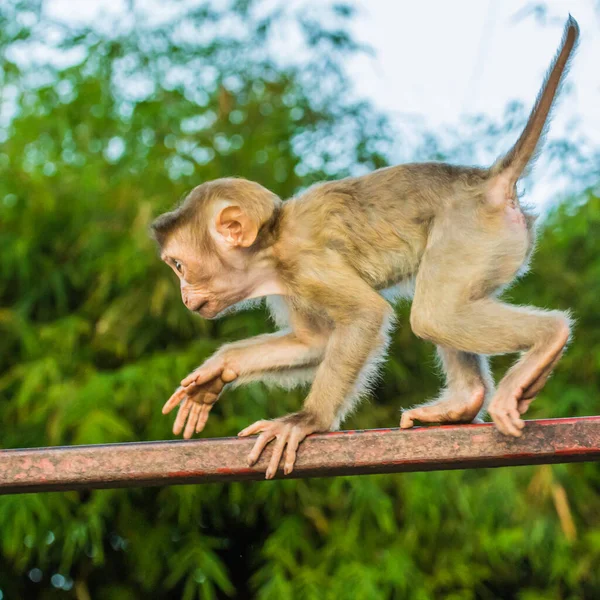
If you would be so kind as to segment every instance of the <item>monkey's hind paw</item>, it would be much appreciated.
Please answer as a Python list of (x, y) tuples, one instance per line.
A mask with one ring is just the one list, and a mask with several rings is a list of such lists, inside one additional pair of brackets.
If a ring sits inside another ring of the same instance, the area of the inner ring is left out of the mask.
[(424, 423), (446, 424), (453, 423), (461, 423), (484, 422), (479, 419), (479, 414), (484, 402), (485, 388), (482, 386), (464, 393), (454, 393), (449, 390), (438, 400), (408, 409), (403, 411), (399, 427), (405, 429), (413, 427), (415, 420)]
[(520, 389), (508, 391), (500, 388), (489, 407), (489, 412), (498, 430), (505, 435), (515, 437), (522, 437), (525, 423), (521, 416), (522, 414), (519, 408)]

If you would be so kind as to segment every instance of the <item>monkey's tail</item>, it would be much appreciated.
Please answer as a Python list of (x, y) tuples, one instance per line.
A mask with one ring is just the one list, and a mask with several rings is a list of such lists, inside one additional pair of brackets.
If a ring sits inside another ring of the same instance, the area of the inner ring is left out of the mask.
[(564, 31), (560, 47), (546, 75), (543, 86), (538, 95), (533, 109), (521, 135), (515, 144), (505, 156), (497, 160), (490, 172), (492, 176), (502, 173), (506, 175), (511, 188), (521, 176), (530, 161), (535, 157), (539, 140), (545, 133), (548, 117), (555, 96), (568, 66), (571, 55), (577, 44), (579, 33), (579, 27), (575, 19), (570, 14), (564, 29)]

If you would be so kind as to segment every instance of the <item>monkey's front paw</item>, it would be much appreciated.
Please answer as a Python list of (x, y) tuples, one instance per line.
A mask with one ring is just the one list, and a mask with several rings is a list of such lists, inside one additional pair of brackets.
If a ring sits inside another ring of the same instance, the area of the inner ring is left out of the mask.
[(307, 413), (300, 412), (291, 414), (279, 419), (258, 421), (240, 432), (238, 436), (247, 436), (260, 433), (253, 448), (248, 457), (250, 467), (256, 463), (269, 442), (276, 440), (273, 446), (273, 452), (266, 471), (266, 479), (272, 479), (275, 475), (285, 450), (284, 471), (286, 475), (292, 473), (299, 444), (309, 435), (316, 432), (326, 431), (328, 428), (319, 425), (316, 418)]
[(162, 411), (165, 415), (179, 405), (179, 410), (173, 426), (173, 433), (178, 436), (183, 430), (185, 439), (189, 439), (193, 434), (201, 432), (204, 428), (211, 410), (218, 399), (225, 385), (236, 379), (237, 374), (225, 370), (210, 379), (199, 379), (202, 383), (198, 383), (197, 379), (191, 379), (187, 386), (182, 385), (176, 390), (163, 407)]

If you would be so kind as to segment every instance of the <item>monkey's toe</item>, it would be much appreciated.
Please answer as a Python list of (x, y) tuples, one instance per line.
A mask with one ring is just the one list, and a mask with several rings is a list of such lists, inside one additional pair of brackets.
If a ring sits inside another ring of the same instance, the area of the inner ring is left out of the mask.
[(494, 398), (489, 408), (489, 412), (498, 430), (505, 435), (515, 437), (521, 437), (526, 423), (521, 418), (521, 413), (518, 408), (518, 400), (520, 393), (513, 392), (507, 393), (500, 389)]
[(413, 410), (403, 411), (401, 418), (400, 424), (400, 428), (404, 429), (411, 428), (414, 426), (414, 421), (412, 417), (411, 419), (411, 413), (415, 412)]

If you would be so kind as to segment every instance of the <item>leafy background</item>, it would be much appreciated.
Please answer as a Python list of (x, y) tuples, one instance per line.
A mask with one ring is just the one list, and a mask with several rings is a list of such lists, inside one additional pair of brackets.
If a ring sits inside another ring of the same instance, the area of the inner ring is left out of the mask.
[[(387, 119), (366, 102), (349, 96), (343, 61), (361, 49), (347, 33), (353, 6), (327, 5), (312, 13), (252, 1), (176, 3), (167, 16), (131, 7), (120, 21), (83, 28), (50, 21), (38, 0), (17, 0), (0, 4), (0, 389), (2, 446), (15, 447), (170, 439), (171, 418), (162, 417), (160, 408), (178, 380), (225, 341), (254, 335), (270, 327), (262, 309), (210, 323), (193, 317), (183, 307), (173, 275), (160, 263), (147, 233), (149, 222), (199, 182), (231, 174), (253, 178), (286, 198), (315, 181), (360, 173), (385, 165), (395, 140)], [(236, 484), (23, 495), (0, 498), (0, 599), (258, 598), (263, 599), (382, 598), (521, 599), (598, 598), (600, 593), (600, 470), (595, 464)], [(596, 313), (600, 287), (600, 196), (593, 188), (565, 199), (544, 218), (532, 272), (508, 293), (514, 301), (574, 310), (578, 324), (574, 343), (531, 412), (531, 418), (599, 414), (600, 320)], [(416, 340), (407, 324), (407, 306), (400, 306), (400, 323), (380, 385), (345, 426), (362, 428), (397, 425), (400, 407), (420, 402), (439, 387), (431, 346)], [(205, 436), (229, 436), (256, 419), (279, 416), (300, 406), (302, 392), (268, 391), (258, 385), (230, 392), (212, 413)], [(506, 129), (477, 121), (448, 148), (427, 132), (412, 153), (417, 157), (453, 159), (475, 151), (475, 144), (492, 142), (522, 127), (525, 110), (512, 106)], [(282, 60), (276, 44), (288, 35), (300, 49), (291, 61)], [(568, 143), (553, 146), (553, 157), (567, 165)]]

